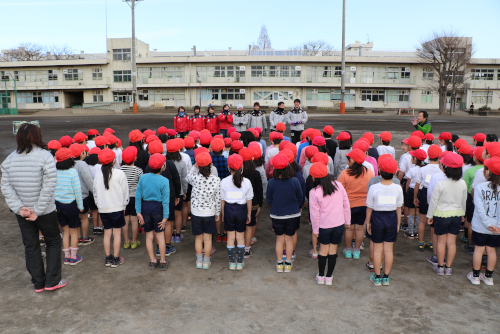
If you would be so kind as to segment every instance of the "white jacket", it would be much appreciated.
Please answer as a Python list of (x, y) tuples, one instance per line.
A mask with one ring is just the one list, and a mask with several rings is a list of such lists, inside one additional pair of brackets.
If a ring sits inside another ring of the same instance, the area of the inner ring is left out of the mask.
[[(248, 123), (249, 123), (249, 115), (243, 111), (241, 112), (241, 116), (238, 116), (239, 112), (234, 113), (233, 116), (233, 125), (236, 129), (237, 132), (241, 132), (246, 131)], [(241, 123), (242, 125), (240, 126), (239, 124)]]
[(265, 114), (261, 111), (259, 111), (259, 112), (256, 116), (252, 115), (252, 112), (249, 112), (249, 120), (248, 127), (252, 128), (259, 127), (263, 130), (267, 128), (267, 124)]
[(281, 115), (275, 111), (279, 110), (277, 108), (270, 113), (269, 118), (270, 128), (274, 130), (275, 130), (277, 123), (285, 123), (288, 116), (287, 112), (285, 111), (286, 112), (282, 115)]
[(98, 207), (99, 213), (111, 213), (125, 210), (126, 207), (129, 202), (129, 191), (128, 182), (125, 173), (119, 169), (113, 168), (111, 178), (109, 181), (109, 189), (105, 189), (103, 173), (101, 169), (96, 172), (93, 185), (93, 194), (96, 205)]
[[(308, 122), (308, 117), (306, 111), (301, 108), (297, 109), (293, 108), (287, 114), (286, 123), (290, 125), (290, 129), (292, 130), (299, 131), (303, 131), (304, 129), (304, 124)], [(301, 123), (294, 126), (292, 124), (297, 122), (301, 122)]]

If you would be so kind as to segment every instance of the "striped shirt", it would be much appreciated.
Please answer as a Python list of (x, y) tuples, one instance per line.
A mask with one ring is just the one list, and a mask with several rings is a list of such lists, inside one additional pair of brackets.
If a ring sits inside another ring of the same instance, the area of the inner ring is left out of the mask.
[(67, 170), (57, 170), (57, 179), (56, 186), (54, 194), (55, 196), (55, 200), (61, 203), (69, 204), (76, 200), (77, 205), (79, 210), (83, 210), (82, 192), (78, 173), (75, 169), (71, 168)]
[(131, 197), (135, 197), (136, 189), (140, 178), (143, 173), (142, 169), (136, 166), (121, 165), (121, 169), (125, 174), (128, 182), (129, 192), (129, 196)]

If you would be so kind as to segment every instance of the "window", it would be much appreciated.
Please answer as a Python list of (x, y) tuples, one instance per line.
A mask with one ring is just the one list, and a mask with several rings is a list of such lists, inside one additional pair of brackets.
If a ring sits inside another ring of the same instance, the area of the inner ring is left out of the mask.
[(113, 92), (113, 100), (116, 102), (131, 102), (132, 100), (132, 93), (130, 92)]
[(387, 93), (387, 102), (408, 102), (409, 100), (409, 91), (399, 90), (388, 90)]
[(103, 79), (102, 74), (102, 69), (100, 68), (93, 68), (92, 71), (92, 80), (101, 80)]
[(138, 97), (139, 101), (148, 101), (148, 90), (139, 90), (138, 93)]
[(402, 67), (401, 70), (401, 74), (400, 72), (401, 78), (406, 78), (406, 79), (410, 78), (410, 68), (408, 68)]
[(493, 93), (492, 91), (472, 91), (471, 96), (471, 101), (474, 103), (492, 103), (492, 99)]
[(272, 100), (272, 92), (268, 91), (254, 91), (254, 100)]
[[(204, 100), (244, 100), (245, 96), (244, 89), (234, 88), (230, 88), (226, 89), (201, 89), (201, 99)], [(198, 88), (197, 93), (197, 100), (200, 101), (200, 91)]]
[(93, 91), (93, 102), (103, 102), (103, 91), (101, 90), (97, 91)]
[(376, 80), (383, 79), (399, 79), (402, 73), (403, 73), (409, 77), (409, 71), (405, 71), (405, 68), (395, 67), (375, 67), (363, 66), (362, 73), (363, 77), (372, 78)]
[(20, 92), (17, 96), (17, 103), (48, 103), (59, 102), (58, 99), (58, 92)]
[(432, 103), (432, 91), (422, 91), (421, 102), (424, 103)]
[(155, 90), (147, 90), (147, 94), (144, 90), (142, 94), (144, 100), (153, 101), (159, 101), (166, 100), (164, 101), (175, 100), (185, 100), (185, 90), (183, 89), (159, 89)]
[(251, 67), (251, 76), (254, 77), (301, 77), (301, 71), (298, 66), (282, 65), (278, 66), (274, 65), (256, 65)]
[(5, 71), (0, 71), (0, 80), (6, 80), (8, 81), (10, 77)]
[[(67, 70), (63, 70), (64, 76), (64, 80), (67, 81), (75, 81), (80, 80), (79, 72), (82, 70), (74, 69), (69, 69)], [(27, 79), (26, 81), (28, 81)]]
[(341, 77), (341, 66), (311, 66), (307, 69), (309, 73), (316, 77)]
[(130, 82), (131, 80), (131, 70), (125, 70), (123, 71), (113, 71), (114, 77), (114, 82)]
[(434, 76), (433, 69), (431, 68), (424, 68), (423, 71), (423, 79), (426, 80), (433, 80), (433, 74)]
[(50, 81), (54, 81), (58, 80), (58, 70), (48, 70), (48, 80)]
[(472, 69), (471, 72), (471, 79), (474, 80), (493, 80), (494, 78), (494, 69)]
[(362, 102), (363, 101), (372, 101), (376, 102), (379, 101), (383, 102), (385, 98), (384, 95), (384, 91), (382, 90), (362, 90), (361, 95)]
[[(337, 101), (341, 100), (341, 89), (318, 88), (319, 89), (307, 89), (306, 93), (307, 93), (306, 97), (308, 101), (326, 100)], [(355, 99), (355, 94), (354, 90), (347, 89), (345, 93), (345, 101), (350, 101)]]
[(245, 71), (244, 66), (196, 66), (196, 75), (201, 78), (204, 77), (235, 77), (239, 78), (241, 77), (245, 77)]
[(113, 49), (113, 60), (117, 60), (130, 61), (131, 59), (131, 49), (129, 48), (125, 49)]

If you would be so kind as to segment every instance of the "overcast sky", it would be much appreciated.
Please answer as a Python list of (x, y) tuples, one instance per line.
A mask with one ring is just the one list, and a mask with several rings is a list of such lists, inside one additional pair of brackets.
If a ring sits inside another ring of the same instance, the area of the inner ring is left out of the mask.
[[(294, 0), (146, 0), (139, 2), (136, 11), (136, 31), (137, 37), (159, 51), (173, 51), (188, 50), (195, 44), (198, 50), (228, 49), (239, 50), (247, 49), (250, 43), (257, 40), (262, 24), (266, 25), (274, 49), (285, 49), (310, 40), (323, 39), (341, 50), (342, 0), (307, 1)], [(346, 0), (346, 45), (357, 41), (374, 41), (374, 50), (398, 50), (411, 51), (433, 31), (456, 29), (462, 35), (473, 38), (477, 58), (500, 58), (500, 40), (498, 36), (500, 25), (500, 0)], [(32, 42), (44, 45), (67, 45), (78, 52), (82, 50), (88, 53), (104, 53), (106, 32), (105, 0), (0, 0), (0, 11), (2, 15), (0, 22), (0, 49), (12, 48), (23, 42)], [(131, 12), (129, 6), (121, 0), (107, 0), (107, 37), (131, 37)]]

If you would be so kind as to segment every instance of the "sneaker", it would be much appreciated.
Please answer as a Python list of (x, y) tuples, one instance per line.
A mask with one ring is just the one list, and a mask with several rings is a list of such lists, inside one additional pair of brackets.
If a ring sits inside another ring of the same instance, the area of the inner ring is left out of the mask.
[(80, 255), (76, 255), (76, 258), (75, 259), (71, 258), (69, 260), (69, 264), (73, 266), (76, 265), (82, 261), (82, 257)]
[(437, 265), (435, 266), (433, 266), (433, 270), (435, 271), (438, 276), (443, 276), (444, 274), (444, 267), (440, 267)]
[(61, 279), (61, 281), (59, 283), (52, 287), (45, 287), (45, 290), (51, 291), (65, 287), (67, 284), (67, 283), (66, 279)]
[(468, 243), (468, 238), (464, 236), (460, 236), (460, 241), (465, 242), (463, 243)]
[(225, 243), (227, 243), (227, 234), (223, 234), (222, 237), (223, 240), (221, 240)]
[(78, 238), (78, 246), (81, 246), (83, 243), (83, 238)]
[(294, 250), (292, 254), (291, 262), (294, 262), (296, 258), (296, 255)]
[(245, 264), (244, 262), (240, 262), (242, 263), (237, 263), (236, 266), (236, 270), (242, 270), (244, 268)]
[(167, 260), (165, 263), (160, 263), (160, 271), (164, 271), (167, 270), (169, 263)]
[(45, 289), (46, 288), (43, 288), (39, 289), (35, 289), (35, 291), (36, 293), (40, 293), (44, 291)]
[(282, 263), (277, 263), (276, 265), (276, 269), (278, 273), (283, 273), (284, 271), (284, 264)]
[(174, 246), (170, 246), (170, 248), (166, 248), (166, 254), (164, 255), (169, 256), (172, 254), (176, 253), (176, 248)]
[(217, 234), (216, 237), (216, 242), (221, 243), (222, 241), (222, 235), (221, 234)]
[(317, 274), (315, 278), (318, 285), (324, 285), (325, 283), (325, 277), (323, 276), (319, 276), (319, 274)]
[(196, 269), (202, 269), (203, 267), (203, 262), (198, 262), (197, 260), (196, 265)]
[(310, 250), (309, 252), (309, 256), (314, 259), (318, 259), (318, 253), (313, 251), (316, 251), (314, 250)]
[(436, 258), (434, 255), (431, 255), (427, 257), (427, 261), (433, 265), (433, 266), (437, 266), (438, 264), (437, 256)]
[(384, 286), (388, 286), (390, 285), (390, 281), (389, 277), (382, 277), (382, 285)]
[(360, 250), (364, 250), (364, 242), (362, 242), (362, 244), (360, 246)]
[(131, 249), (135, 249), (141, 245), (141, 243), (138, 239), (137, 242), (134, 243), (133, 241), (131, 244)]
[(85, 246), (91, 244), (95, 241), (95, 238), (93, 237), (85, 237), (87, 238), (83, 238), (82, 241), (81, 245)]
[(473, 272), (469, 272), (467, 275), (467, 277), (473, 285), (480, 285), (480, 279), (479, 277), (475, 277), (473, 276)]
[(190, 214), (188, 217), (188, 220), (191, 220), (192, 218), (192, 216)]
[(113, 255), (109, 255), (111, 256), (107, 256), (105, 259), (105, 265), (106, 267), (110, 267), (111, 265), (112, 260), (114, 259)]
[(360, 250), (355, 250), (357, 251), (352, 252), (352, 258), (355, 259), (359, 260), (360, 258)]
[(187, 230), (187, 226), (182, 226), (181, 228), (181, 232), (186, 232)]
[(202, 268), (205, 269), (209, 269), (211, 265), (211, 262), (203, 262), (202, 264)]
[(124, 249), (129, 249), (131, 247), (131, 243), (129, 242), (127, 243), (126, 241), (124, 244)]
[(69, 265), (70, 263), (70, 258), (64, 258), (64, 260), (63, 264), (65, 265)]
[(175, 237), (173, 234), (171, 238), (171, 243), (174, 243), (175, 241)]
[(414, 235), (413, 231), (411, 234), (408, 230), (406, 233), (405, 231), (405, 236), (409, 238), (410, 239), (414, 239)]
[(216, 249), (213, 245), (212, 247), (211, 254), (212, 254), (216, 252)]
[(287, 273), (291, 272), (292, 268), (292, 264), (286, 264), (285, 262), (284, 268), (284, 272)]
[(159, 265), (159, 260), (154, 261), (156, 262), (150, 262), (149, 265), (149, 270), (153, 270), (157, 268)]
[(491, 286), (494, 285), (493, 280), (493, 279), (491, 276), (490, 278), (486, 277), (484, 273), (480, 273), (479, 278), (482, 281), (487, 285)]
[(474, 254), (474, 247), (472, 246), (470, 246), (467, 244), (462, 247), (462, 248), (467, 254), (472, 255)]
[(446, 267), (444, 271), (444, 274), (448, 276), (451, 276), (452, 274), (452, 268), (450, 267)]
[(251, 245), (255, 244), (257, 242), (257, 238), (255, 237), (254, 236), (251, 240)]
[(373, 263), (368, 262), (367, 261), (366, 266), (369, 270), (370, 272), (374, 272), (374, 268)]
[(100, 235), (104, 235), (104, 227), (100, 227), (99, 229), (98, 227), (98, 234)]
[(329, 286), (333, 285), (333, 277), (325, 277), (325, 285)]
[(114, 257), (114, 258), (111, 263), (111, 267), (114, 268), (115, 268), (124, 263), (124, 258), (122, 257)]
[(350, 249), (344, 248), (343, 253), (343, 255), (346, 257), (344, 258), (351, 259), (352, 257), (352, 250)]
[(374, 273), (372, 273), (369, 278), (371, 282), (373, 282), (375, 286), (379, 286), (383, 285), (381, 283), (381, 278), (376, 278), (376, 274)]
[(408, 231), (408, 225), (406, 224), (401, 224), (400, 228), (400, 232), (401, 231), (405, 232)]
[(155, 254), (156, 257), (160, 257), (160, 252), (158, 247)]
[(99, 233), (99, 229), (94, 227), (93, 229), (93, 233), (94, 235), (98, 235)]
[(255, 252), (251, 249), (250, 248), (249, 252), (245, 252), (243, 257), (246, 259), (246, 258), (250, 258), (254, 253)]
[(417, 239), (418, 239), (418, 232), (414, 232), (414, 238)]
[(176, 235), (175, 238), (175, 242), (177, 243), (181, 242), (181, 235)]
[(43, 252), (41, 252), (42, 259), (45, 259), (46, 257), (46, 252), (41, 251)]
[(236, 262), (229, 262), (229, 270), (236, 270)]
[(433, 249), (433, 243), (429, 241), (427, 244), (427, 247), (430, 248), (428, 249), (432, 251)]
[(425, 248), (425, 243), (423, 242), (420, 243), (419, 241), (418, 246), (418, 250), (421, 252), (423, 252)]

